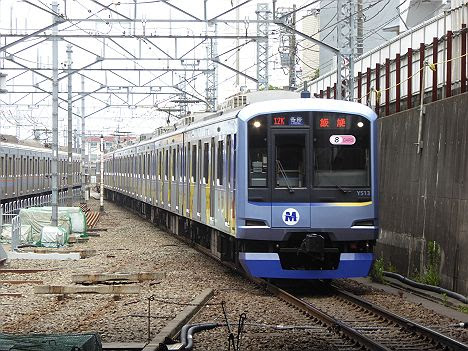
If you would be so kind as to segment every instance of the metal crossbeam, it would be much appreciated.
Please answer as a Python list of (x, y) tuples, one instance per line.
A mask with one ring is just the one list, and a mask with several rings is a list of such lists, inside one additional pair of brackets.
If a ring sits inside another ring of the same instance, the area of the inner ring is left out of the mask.
[[(234, 35), (217, 35), (219, 34), (211, 35), (184, 35), (168, 34), (170, 35), (148, 34), (149, 35), (143, 34), (126, 35), (120, 34), (70, 34), (62, 33), (58, 36), (62, 39), (74, 38), (77, 39), (134, 39), (142, 40), (153, 39), (227, 39), (231, 40), (239, 38), (242, 39), (252, 39), (256, 40), (264, 38), (256, 35), (244, 35), (240, 36)], [(18, 34), (14, 33), (12, 34), (2, 34), (2, 38), (22, 38), (27, 35)], [(37, 34), (33, 36), (36, 38), (44, 38), (51, 39), (53, 35), (47, 34)]]

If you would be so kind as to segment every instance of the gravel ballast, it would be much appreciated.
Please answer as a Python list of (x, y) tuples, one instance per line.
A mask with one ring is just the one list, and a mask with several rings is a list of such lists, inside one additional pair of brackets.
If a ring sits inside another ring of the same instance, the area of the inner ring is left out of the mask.
[[(72, 274), (130, 272), (165, 272), (165, 278), (159, 281), (148, 281), (134, 284), (142, 289), (138, 295), (122, 295), (117, 298), (112, 295), (84, 294), (70, 294), (65, 296), (33, 294), (33, 284), (10, 285), (4, 284), (0, 286), (0, 293), (12, 292), (21, 293), (22, 297), (0, 297), (1, 332), (14, 333), (60, 333), (99, 332), (104, 342), (144, 342), (148, 340), (148, 299), (153, 296), (151, 304), (151, 339), (205, 289), (210, 288), (214, 290), (214, 296), (191, 322), (226, 322), (220, 302), (224, 302), (229, 322), (236, 336), (238, 319), (242, 313), (246, 314), (241, 350), (324, 350), (347, 349), (329, 345), (336, 336), (330, 331), (326, 331), (301, 312), (292, 308), (255, 285), (206, 256), (200, 253), (133, 213), (112, 203), (105, 202), (105, 212), (96, 227), (109, 229), (99, 232), (101, 237), (90, 237), (87, 243), (74, 244), (73, 249), (95, 249), (97, 255), (76, 261), (48, 261), (18, 260), (10, 261), (5, 268), (52, 268), (56, 270), (29, 274), (1, 273), (0, 280), (42, 280), (44, 285), (72, 285)], [(195, 350), (228, 350), (228, 327), (221, 327), (194, 335)], [(382, 306), (398, 313), (398, 308), (408, 311), (422, 308), (414, 304), (407, 306), (398, 297), (386, 299), (384, 293), (378, 295), (371, 289), (374, 303), (381, 299)], [(426, 309), (421, 318), (427, 325), (433, 325), (442, 320), (445, 325), (452, 322)], [(98, 209), (98, 201), (91, 200), (88, 205), (92, 209)], [(298, 326), (292, 330), (285, 330), (274, 326)]]

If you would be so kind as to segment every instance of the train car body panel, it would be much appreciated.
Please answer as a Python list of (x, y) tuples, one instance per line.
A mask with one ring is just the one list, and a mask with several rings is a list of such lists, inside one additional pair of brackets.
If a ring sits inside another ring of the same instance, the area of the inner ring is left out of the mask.
[[(251, 274), (259, 277), (305, 279), (327, 279), (367, 275), (372, 261), (372, 249), (378, 234), (377, 201), (376, 114), (364, 105), (349, 102), (320, 99), (291, 99), (255, 103), (239, 110), (213, 116), (159, 136), (148, 142), (116, 151), (117, 159), (129, 152), (134, 166), (127, 171), (132, 184), (118, 181), (124, 187), (117, 191), (156, 207), (159, 216), (167, 216), (166, 224), (173, 232), (189, 234), (192, 240), (201, 240), (205, 246), (222, 258), (238, 262)], [(179, 225), (173, 226), (171, 216), (179, 218)]]
[[(37, 195), (51, 191), (51, 150), (43, 147), (26, 145), (16, 142), (2, 142), (0, 144), (0, 201), (4, 202), (33, 195)], [(67, 153), (59, 150), (59, 170), (58, 174), (59, 180), (59, 190), (66, 187), (66, 171), (65, 167), (67, 158)], [(81, 177), (79, 168), (77, 165), (81, 159), (81, 155), (74, 153), (72, 158), (73, 166), (72, 170), (73, 174), (72, 177), (73, 187), (77, 187), (81, 185)]]

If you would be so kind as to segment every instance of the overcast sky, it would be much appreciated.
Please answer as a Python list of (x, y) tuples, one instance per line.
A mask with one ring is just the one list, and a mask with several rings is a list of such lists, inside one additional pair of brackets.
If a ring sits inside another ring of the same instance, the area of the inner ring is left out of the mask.
[[(205, 74), (195, 71), (173, 71), (174, 68), (207, 68), (207, 62), (194, 60), (207, 57), (206, 45), (199, 39), (178, 39), (148, 38), (152, 36), (177, 35), (204, 35), (206, 30), (205, 23), (187, 22), (159, 23), (140, 21), (135, 25), (123, 22), (112, 22), (125, 16), (133, 18), (135, 9), (134, 0), (113, 1), (59, 0), (59, 12), (68, 20), (59, 26), (60, 34), (77, 35), (68, 39), (72, 44), (72, 68), (79, 68), (95, 62), (98, 55), (106, 59), (89, 67), (96, 68), (122, 68), (149, 69), (139, 73), (122, 71), (107, 72), (103, 70), (82, 72), (85, 76), (85, 92), (95, 91), (103, 84), (110, 88), (102, 88), (99, 93), (85, 98), (85, 114), (95, 113), (86, 119), (87, 130), (95, 135), (101, 132), (110, 134), (117, 130), (135, 133), (147, 133), (166, 123), (167, 114), (154, 108), (179, 108), (170, 100), (177, 97), (165, 93), (175, 92), (171, 85), (187, 81), (187, 91), (195, 97), (205, 99)], [(0, 70), (8, 74), (7, 90), (24, 93), (1, 94), (0, 99), (0, 126), (2, 133), (15, 134), (15, 124), (21, 124), (21, 138), (32, 138), (32, 128), (51, 128), (52, 99), (49, 94), (52, 90), (50, 70), (43, 70), (52, 66), (52, 44), (42, 38), (31, 38), (8, 49), (6, 56), (13, 59), (16, 63), (4, 59), (4, 53), (0, 57)], [(51, 0), (0, 0), (0, 35), (29, 33), (52, 24)], [(173, 7), (161, 1), (138, 0), (136, 18), (141, 19), (171, 19), (175, 20), (192, 19), (189, 15), (204, 19), (204, 0), (180, 1), (168, 1)], [(276, 86), (288, 85), (288, 77), (279, 65), (277, 26), (270, 25), (270, 83)], [(256, 42), (240, 38), (239, 69), (256, 78)], [(218, 66), (218, 82), (219, 102), (238, 91), (234, 72)], [(244, 22), (238, 27), (241, 35), (256, 35), (256, 24), (249, 21), (256, 18), (255, 10), (259, 1), (253, 1), (239, 8), (239, 17)], [(218, 39), (218, 55), (224, 53), (219, 60), (231, 67), (235, 67), (237, 41), (231, 39)], [(237, 0), (207, 0), (207, 17), (212, 18), (232, 8)], [(218, 34), (236, 35), (236, 24), (224, 22), (217, 25)], [(66, 68), (67, 57), (66, 50), (67, 42), (59, 41), (59, 69)], [(73, 74), (73, 99), (77, 99), (81, 90), (81, 75)], [(38, 68), (45, 77), (29, 72), (8, 70), (12, 67), (19, 67), (19, 64), (31, 68)], [(59, 128), (62, 133), (66, 127), (67, 111), (59, 108)], [(115, 40), (88, 38), (94, 34), (109, 34), (126, 36)], [(62, 79), (59, 84), (60, 98), (67, 99), (67, 79)], [(254, 82), (241, 77), (239, 85), (252, 89), (257, 88)], [(163, 59), (169, 57), (179, 57), (193, 48), (185, 57), (184, 63)], [(2, 37), (0, 46), (13, 42), (19, 37)], [(73, 106), (73, 113), (81, 114), (81, 102), (77, 101)], [(226, 20), (236, 18), (236, 10), (219, 18)], [(188, 108), (193, 111), (205, 109), (203, 104), (193, 104)], [(292, 1), (277, 1), (277, 7), (292, 6)], [(133, 37), (133, 33), (147, 36), (147, 40)], [(298, 7), (315, 1), (297, 1)], [(47, 93), (41, 94), (26, 94), (42, 90)], [(67, 109), (66, 101), (60, 101), (60, 106)], [(132, 60), (132, 56), (145, 58), (145, 60)], [(141, 84), (144, 88), (126, 88)], [(140, 94), (126, 94), (129, 89)], [(215, 28), (211, 27), (207, 29), (212, 33)], [(82, 19), (93, 19), (93, 23)], [(51, 34), (51, 28), (44, 33)], [(80, 122), (75, 116), (74, 123)], [(62, 135), (59, 142), (65, 141)], [(302, 11), (296, 18), (301, 18)]]

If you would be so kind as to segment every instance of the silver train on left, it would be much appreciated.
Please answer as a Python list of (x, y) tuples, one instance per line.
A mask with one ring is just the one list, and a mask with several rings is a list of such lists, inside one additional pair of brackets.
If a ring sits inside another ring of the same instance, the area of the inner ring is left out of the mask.
[[(52, 153), (51, 149), (45, 147), (25, 145), (15, 141), (0, 141), (0, 199), (2, 203), (15, 199), (47, 193), (51, 191), (51, 171)], [(67, 152), (59, 151), (58, 175), (59, 179), (58, 184), (59, 190), (67, 187)], [(80, 168), (81, 154), (73, 153), (73, 187), (81, 186), (81, 177)]]

